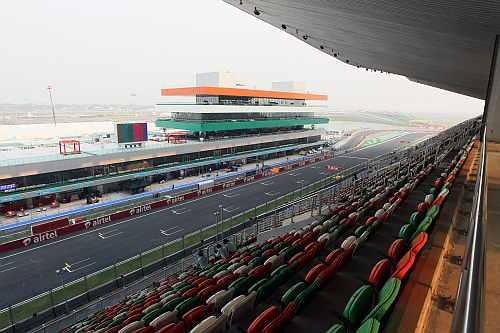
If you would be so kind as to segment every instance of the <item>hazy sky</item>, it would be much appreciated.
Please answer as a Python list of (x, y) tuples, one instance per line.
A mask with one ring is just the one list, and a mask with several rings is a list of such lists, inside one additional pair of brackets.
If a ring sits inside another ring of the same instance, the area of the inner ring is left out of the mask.
[(310, 91), (329, 94), (329, 105), (333, 108), (352, 110), (361, 109), (388, 110), (429, 114), (446, 113), (468, 117), (482, 112), (483, 101), (411, 82), (404, 77), (373, 73), (344, 64), (277, 29), (219, 0), (99, 0), (76, 1), (64, 0), (4, 1), (0, 15), (1, 42), (0, 47), (0, 103), (47, 103), (47, 84), (55, 86), (55, 97), (57, 103), (126, 103), (153, 104), (158, 101), (160, 88), (194, 84), (195, 72), (214, 71), (230, 71), (238, 73), (243, 80), (260, 88), (270, 88), (270, 81), (294, 80), (305, 81)]

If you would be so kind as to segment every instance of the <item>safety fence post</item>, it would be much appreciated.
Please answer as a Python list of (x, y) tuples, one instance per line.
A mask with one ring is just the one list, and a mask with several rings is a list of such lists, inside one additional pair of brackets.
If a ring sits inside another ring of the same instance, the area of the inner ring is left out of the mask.
[(182, 239), (182, 243), (183, 255), (181, 261), (181, 268), (183, 272), (184, 270), (184, 263), (185, 265), (184, 260), (186, 255), (185, 242), (185, 238), (183, 234)]
[(87, 294), (89, 289), (88, 286), (87, 275), (86, 274), (83, 278), (84, 280), (85, 290)]
[[(16, 324), (15, 323), (12, 307), (13, 306), (9, 306), (8, 311), (9, 309), (9, 317), (11, 324), (12, 325)], [(53, 305), (52, 306), (53, 308)]]

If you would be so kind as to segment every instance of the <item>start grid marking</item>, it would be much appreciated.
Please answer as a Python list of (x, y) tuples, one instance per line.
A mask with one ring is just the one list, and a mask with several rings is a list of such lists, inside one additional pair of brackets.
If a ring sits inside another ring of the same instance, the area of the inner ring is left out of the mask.
[(223, 210), (230, 213), (235, 211), (239, 210), (240, 207), (234, 206), (227, 206), (229, 207), (224, 207)]
[(0, 273), (1, 273), (5, 272), (10, 271), (17, 268), (16, 266), (12, 266), (15, 262), (11, 261), (13, 262), (9, 262), (1, 263), (0, 266)]
[(185, 229), (175, 226), (173, 227), (168, 228), (165, 230), (160, 229), (160, 233), (165, 236), (167, 236), (167, 237), (175, 234), (184, 230)]
[(69, 273), (72, 273), (90, 266), (94, 265), (96, 262), (94, 261), (90, 262), (91, 258), (87, 258), (71, 263), (65, 262), (65, 264), (63, 268), (61, 268)]
[(172, 210), (171, 211), (171, 212), (177, 215), (180, 215), (188, 212), (192, 210), (189, 208), (185, 208), (183, 207), (178, 209)]
[(119, 229), (114, 229), (104, 232), (98, 232), (98, 237), (104, 240), (113, 237), (117, 236), (123, 233), (124, 232), (117, 230)]

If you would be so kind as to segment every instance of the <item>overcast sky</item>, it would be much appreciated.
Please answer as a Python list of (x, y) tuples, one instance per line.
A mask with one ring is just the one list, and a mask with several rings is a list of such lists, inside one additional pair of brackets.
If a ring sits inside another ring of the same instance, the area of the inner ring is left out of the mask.
[(0, 103), (47, 103), (47, 84), (55, 86), (55, 97), (57, 103), (122, 103), (153, 104), (158, 101), (160, 88), (194, 84), (195, 73), (209, 71), (234, 71), (247, 83), (254, 84), (259, 88), (270, 88), (270, 81), (296, 80), (306, 82), (309, 91), (329, 94), (331, 108), (345, 110), (368, 109), (430, 114), (444, 113), (465, 118), (482, 112), (483, 101), (411, 82), (405, 78), (393, 75), (371, 73), (342, 63), (275, 28), (219, 0), (94, 0), (80, 1), (60, 0), (4, 1), (0, 14), (1, 43), (0, 48)]

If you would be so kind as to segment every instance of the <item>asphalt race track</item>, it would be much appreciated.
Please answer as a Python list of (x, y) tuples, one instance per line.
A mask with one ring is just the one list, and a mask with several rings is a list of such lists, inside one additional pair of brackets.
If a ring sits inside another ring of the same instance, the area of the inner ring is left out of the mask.
[(65, 281), (71, 281), (152, 248), (169, 242), (184, 235), (214, 223), (213, 213), (219, 205), (225, 206), (224, 219), (278, 197), (301, 187), (301, 181), (305, 186), (336, 172), (326, 170), (326, 165), (333, 164), (345, 169), (389, 152), (398, 147), (420, 139), (429, 133), (414, 133), (395, 138), (386, 142), (328, 160), (323, 161), (271, 177), (185, 202), (143, 215), (63, 238), (59, 238), (55, 241), (15, 252), (7, 253), (0, 257), (0, 308), (6, 307), (61, 285), (61, 278), (56, 274), (56, 270), (62, 268), (66, 262), (74, 265), (75, 269), (65, 274)]

